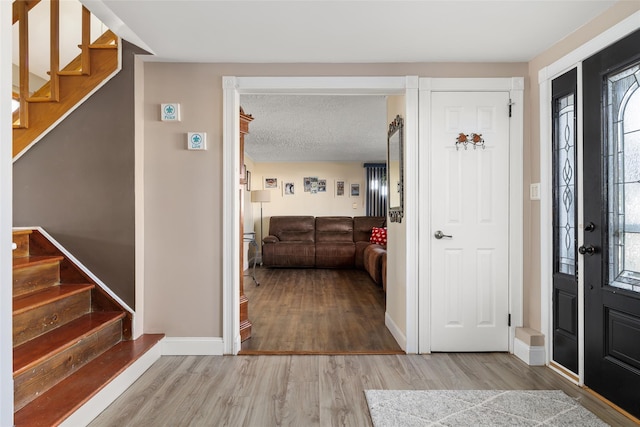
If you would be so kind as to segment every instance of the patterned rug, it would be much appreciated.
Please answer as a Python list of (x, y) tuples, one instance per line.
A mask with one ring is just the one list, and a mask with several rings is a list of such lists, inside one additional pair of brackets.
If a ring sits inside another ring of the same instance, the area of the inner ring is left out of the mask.
[(434, 390), (430, 391), (396, 390), (366, 390), (365, 393), (374, 427), (412, 426), (600, 426), (607, 425), (573, 399), (560, 390), (538, 391), (457, 390)]

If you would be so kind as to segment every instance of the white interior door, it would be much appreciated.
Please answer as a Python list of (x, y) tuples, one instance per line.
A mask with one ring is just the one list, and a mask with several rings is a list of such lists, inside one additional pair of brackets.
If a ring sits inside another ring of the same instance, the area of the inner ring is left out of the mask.
[[(509, 347), (509, 143), (509, 92), (433, 92), (431, 106), (431, 177), (430, 181), (431, 207), (431, 351), (508, 351)], [(472, 139), (472, 133), (480, 134), (484, 141), (484, 147), (470, 143), (465, 146), (456, 142), (460, 132)], [(438, 231), (445, 236), (440, 238), (435, 237)]]

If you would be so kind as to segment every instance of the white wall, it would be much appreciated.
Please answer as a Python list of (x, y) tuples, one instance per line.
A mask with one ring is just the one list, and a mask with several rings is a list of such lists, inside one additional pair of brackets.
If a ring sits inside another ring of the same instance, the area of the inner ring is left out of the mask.
[[(310, 162), (288, 163), (254, 163), (252, 174), (252, 189), (264, 189), (264, 178), (278, 178), (278, 188), (270, 189), (271, 195), (271, 201), (263, 204), (263, 222), (264, 234), (268, 236), (269, 217), (283, 215), (338, 216), (361, 216), (365, 214), (365, 199), (364, 195), (365, 181), (365, 170), (362, 162)], [(326, 192), (319, 192), (315, 194), (304, 192), (303, 177), (316, 177), (327, 180)], [(260, 203), (253, 203), (253, 212), (255, 231), (259, 236), (260, 224)], [(336, 180), (345, 181), (345, 193), (342, 197), (336, 195)], [(352, 183), (360, 185), (360, 196), (354, 198), (350, 194), (350, 187)], [(289, 182), (294, 183), (295, 193), (291, 195), (284, 195), (284, 185)]]

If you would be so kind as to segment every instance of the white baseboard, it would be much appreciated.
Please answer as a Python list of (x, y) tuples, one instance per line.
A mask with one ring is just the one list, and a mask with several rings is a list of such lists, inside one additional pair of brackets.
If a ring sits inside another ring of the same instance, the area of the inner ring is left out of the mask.
[(224, 355), (224, 342), (222, 338), (214, 337), (166, 337), (161, 341), (162, 347), (162, 355)]
[(151, 348), (122, 373), (107, 385), (86, 403), (60, 424), (63, 427), (68, 427), (83, 426), (87, 425), (94, 419), (112, 403), (129, 387), (152, 365), (161, 357), (161, 346), (159, 343)]
[(517, 338), (514, 341), (514, 354), (526, 363), (531, 366), (542, 366), (546, 365), (546, 354), (544, 346), (530, 346), (525, 343)]
[(395, 323), (388, 313), (385, 313), (385, 325), (389, 330), (403, 351), (406, 351), (406, 346), (407, 344), (406, 337), (404, 334)]

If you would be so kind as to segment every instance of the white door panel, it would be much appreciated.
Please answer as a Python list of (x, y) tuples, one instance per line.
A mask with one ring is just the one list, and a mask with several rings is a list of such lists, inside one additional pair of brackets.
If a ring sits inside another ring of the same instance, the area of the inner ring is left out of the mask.
[[(431, 351), (508, 351), (509, 227), (509, 143), (508, 92), (434, 92), (432, 96), (431, 115), (431, 199), (432, 203), (431, 226), (431, 274), (432, 292)], [(470, 144), (465, 147), (455, 145), (459, 133), (469, 134), (481, 134), (485, 142), (484, 148)], [(438, 239), (433, 236), (439, 230), (448, 237)]]

